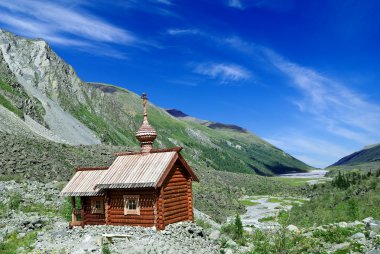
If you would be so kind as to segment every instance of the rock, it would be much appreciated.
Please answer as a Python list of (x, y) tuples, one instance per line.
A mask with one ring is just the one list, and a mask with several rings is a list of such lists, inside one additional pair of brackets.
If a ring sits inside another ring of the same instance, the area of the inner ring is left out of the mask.
[(369, 222), (368, 222), (366, 226), (371, 230), (375, 231), (380, 232), (380, 221), (377, 221), (373, 220)]
[(349, 225), (345, 222), (340, 222), (338, 223), (339, 227), (344, 228), (345, 228)]
[(214, 240), (218, 240), (220, 237), (220, 232), (219, 230), (215, 230), (211, 232), (209, 236), (210, 239)]
[(377, 237), (377, 235), (374, 231), (370, 231), (369, 234), (369, 238), (374, 239), (378, 238)]
[(26, 236), (26, 233), (22, 232), (18, 234), (17, 237), (18, 239), (22, 238)]
[(365, 239), (365, 235), (363, 233), (359, 232), (355, 234), (350, 237), (350, 239), (357, 240)]
[(237, 246), (237, 243), (231, 239), (229, 239), (226, 244), (228, 245), (226, 246), (232, 246), (230, 247), (234, 246)]
[(368, 223), (373, 220), (373, 217), (368, 217), (362, 220), (364, 223)]
[(225, 254), (233, 254), (233, 250), (231, 249), (226, 249), (225, 252)]
[(298, 233), (300, 232), (300, 231), (297, 226), (293, 225), (289, 225), (285, 228), (291, 232)]
[(380, 248), (379, 248), (372, 250), (366, 253), (367, 254), (380, 254)]
[(344, 243), (337, 244), (332, 247), (332, 252), (334, 252), (338, 250), (347, 249), (350, 247), (350, 243), (348, 242), (342, 242)]

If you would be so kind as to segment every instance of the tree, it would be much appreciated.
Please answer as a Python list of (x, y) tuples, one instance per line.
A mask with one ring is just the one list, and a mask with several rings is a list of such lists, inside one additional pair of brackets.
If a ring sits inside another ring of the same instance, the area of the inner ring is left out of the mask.
[(241, 239), (243, 236), (243, 227), (241, 219), (239, 214), (237, 212), (235, 219), (235, 234), (237, 239)]

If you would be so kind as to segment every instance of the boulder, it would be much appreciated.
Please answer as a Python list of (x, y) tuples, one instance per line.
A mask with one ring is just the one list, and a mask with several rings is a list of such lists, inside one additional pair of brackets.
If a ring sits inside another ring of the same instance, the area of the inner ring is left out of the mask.
[(213, 240), (218, 240), (220, 237), (220, 231), (218, 230), (214, 230), (210, 233), (209, 238)]
[(373, 220), (373, 217), (368, 217), (362, 220), (364, 223), (368, 223)]
[(288, 225), (286, 228), (288, 231), (296, 233), (299, 233), (300, 231), (297, 226), (293, 225)]
[(355, 234), (350, 237), (350, 238), (354, 240), (358, 240), (365, 239), (365, 235), (363, 233), (359, 232)]
[(340, 222), (338, 223), (339, 227), (344, 228), (346, 228), (348, 226), (347, 222)]

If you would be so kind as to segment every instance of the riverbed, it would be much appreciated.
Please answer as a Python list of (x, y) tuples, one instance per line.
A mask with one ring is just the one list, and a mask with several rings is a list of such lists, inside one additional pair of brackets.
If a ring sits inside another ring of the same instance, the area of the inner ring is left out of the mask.
[[(254, 228), (267, 229), (275, 229), (279, 227), (277, 220), (278, 215), (281, 210), (288, 211), (296, 204), (302, 205), (302, 203), (308, 200), (304, 198), (286, 197), (264, 196), (246, 196), (242, 199), (251, 201), (254, 204), (246, 207), (247, 211), (241, 218), (243, 225), (246, 230), (250, 231)], [(304, 178), (311, 179), (306, 183), (310, 184), (314, 184), (328, 180), (324, 175), (329, 171), (325, 170), (314, 170), (309, 172), (301, 173), (295, 173), (283, 174), (276, 176), (282, 178)]]

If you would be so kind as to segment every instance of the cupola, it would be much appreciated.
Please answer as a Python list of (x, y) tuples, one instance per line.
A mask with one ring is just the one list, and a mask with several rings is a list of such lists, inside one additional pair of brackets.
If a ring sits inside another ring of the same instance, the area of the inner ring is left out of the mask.
[(153, 146), (153, 143), (157, 136), (157, 133), (155, 129), (149, 124), (148, 120), (147, 107), (147, 103), (148, 99), (146, 93), (143, 93), (141, 97), (143, 101), (144, 116), (142, 125), (141, 126), (136, 133), (135, 138), (140, 142), (141, 150), (142, 153), (148, 153), (152, 150)]

